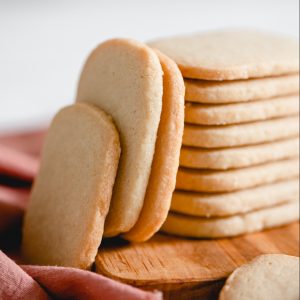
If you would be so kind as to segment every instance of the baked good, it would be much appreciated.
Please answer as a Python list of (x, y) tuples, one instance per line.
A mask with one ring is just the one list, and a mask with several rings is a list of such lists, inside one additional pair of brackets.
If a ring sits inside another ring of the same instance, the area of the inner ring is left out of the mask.
[(186, 124), (184, 130), (183, 141), (183, 145), (190, 146), (208, 148), (214, 148), (231, 147), (269, 142), (299, 135), (299, 115), (256, 122), (235, 125), (219, 126), (205, 126)]
[(188, 215), (203, 217), (220, 217), (229, 216), (237, 214), (241, 214), (260, 209), (273, 206), (298, 199), (299, 199), (299, 178), (296, 177), (291, 179), (238, 191), (226, 193), (200, 193), (184, 191), (175, 191), (172, 198), (171, 211)]
[(293, 201), (280, 205), (259, 210), (243, 214), (220, 218), (202, 218), (189, 216), (170, 212), (161, 230), (166, 233), (185, 237), (198, 238), (219, 238), (236, 236), (263, 230), (269, 228), (280, 226), (299, 220), (299, 198), (297, 201)]
[(297, 257), (281, 254), (266, 254), (257, 257), (250, 262), (236, 269), (228, 278), (220, 294), (219, 300), (247, 300), (251, 299), (262, 300), (280, 300), (284, 299), (289, 300), (295, 300), (299, 299), (299, 257)]
[(222, 31), (202, 32), (197, 34), (166, 38), (150, 42), (149, 45), (163, 52), (175, 61), (178, 65), (184, 77), (189, 78), (212, 80), (232, 80), (281, 75), (299, 72), (299, 44), (296, 39), (291, 38), (278, 35), (251, 30), (220, 30)]
[(180, 165), (183, 167), (199, 169), (211, 169), (222, 170), (252, 166), (268, 162), (299, 156), (299, 137), (294, 137), (294, 138), (282, 140), (266, 143), (254, 145), (226, 148), (209, 149), (183, 146), (181, 150), (180, 159)]
[(230, 192), (253, 187), (295, 177), (299, 175), (299, 157), (272, 162), (240, 169), (234, 169), (217, 171), (213, 170), (199, 170), (184, 168), (179, 168), (177, 176), (176, 189), (188, 191), (207, 192)]
[(161, 116), (163, 87), (163, 73), (159, 59), (155, 52), (145, 45), (136, 41), (124, 39), (114, 39), (106, 42), (97, 47), (91, 54), (86, 62), (82, 71), (78, 86), (77, 101), (93, 103), (112, 116), (120, 133), (122, 152), (110, 210), (105, 223), (105, 237), (111, 237), (130, 230), (137, 221), (143, 205), (152, 165), (158, 128)]
[(221, 81), (213, 81), (201, 80), (185, 79), (186, 93), (185, 99), (193, 102), (204, 103), (218, 104), (223, 103), (234, 103), (265, 99), (282, 96), (290, 95), (299, 93), (299, 73), (289, 75), (257, 78), (243, 80)]
[(184, 122), (184, 84), (182, 76), (176, 64), (170, 59), (164, 55), (156, 52), (160, 60), (164, 74), (164, 79), (163, 100), (161, 118), (157, 136), (155, 151), (152, 166), (151, 173), (148, 184), (143, 206), (138, 220), (131, 230), (123, 235), (124, 238), (135, 242), (141, 242), (150, 238), (154, 233), (158, 231), (166, 219), (170, 206), (173, 192), (175, 188), (176, 177), (179, 164), (179, 158), (182, 141)]
[(94, 261), (101, 241), (104, 227), (104, 221), (108, 211), (118, 166), (120, 151), (119, 135), (111, 119), (101, 110), (91, 105), (83, 104), (76, 104), (63, 109), (56, 115), (48, 132), (43, 151), (40, 170), (35, 182), (25, 217), (23, 232), (22, 250), (26, 263), (42, 265), (54, 265), (89, 269)]
[(295, 95), (263, 100), (253, 101), (244, 103), (222, 104), (214, 105), (216, 104), (201, 104), (189, 102), (186, 103), (185, 112), (185, 123), (204, 125), (222, 125), (239, 124), (249, 122), (272, 119), (297, 114), (299, 113), (299, 95)]

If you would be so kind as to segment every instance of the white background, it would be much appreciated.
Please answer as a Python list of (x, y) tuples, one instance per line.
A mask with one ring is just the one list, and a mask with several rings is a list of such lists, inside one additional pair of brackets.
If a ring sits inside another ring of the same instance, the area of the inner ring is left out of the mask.
[(103, 40), (113, 37), (129, 37), (141, 40), (146, 40), (162, 36), (226, 27), (247, 26), (284, 33), (297, 37), (299, 36), (299, 0), (186, 0), (182, 1), (174, 0), (109, 0), (105, 1), (87, 0), (0, 0), (0, 132), (31, 129), (36, 126), (45, 125), (59, 108), (73, 101), (78, 76), (84, 60), (91, 49)]

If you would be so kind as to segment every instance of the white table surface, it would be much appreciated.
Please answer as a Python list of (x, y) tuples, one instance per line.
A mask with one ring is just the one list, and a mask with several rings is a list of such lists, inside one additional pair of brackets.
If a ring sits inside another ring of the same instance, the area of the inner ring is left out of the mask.
[(41, 125), (47, 124), (57, 110), (73, 101), (79, 73), (84, 60), (91, 49), (103, 40), (114, 37), (129, 37), (141, 40), (146, 40), (162, 36), (228, 27), (251, 27), (283, 33), (299, 37), (299, 0), (293, 0), (174, 0), (115, 0), (99, 1), (85, 0), (81, 1), (71, 0), (0, 0), (0, 132), (31, 129)]

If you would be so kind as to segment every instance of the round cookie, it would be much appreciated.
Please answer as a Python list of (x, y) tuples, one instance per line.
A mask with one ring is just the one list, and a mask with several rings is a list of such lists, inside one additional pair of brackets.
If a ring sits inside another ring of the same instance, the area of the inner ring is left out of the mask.
[(237, 124), (256, 121), (265, 120), (292, 115), (299, 113), (299, 95), (295, 95), (264, 100), (254, 101), (245, 103), (223, 104), (215, 105), (199, 104), (188, 102), (186, 103), (185, 112), (185, 123), (204, 125), (224, 125)]
[(201, 80), (185, 79), (186, 91), (185, 99), (188, 101), (203, 103), (209, 103), (214, 104), (243, 102), (256, 100), (267, 99), (274, 97), (296, 94), (299, 94), (299, 74), (292, 74), (290, 75), (243, 80), (225, 81), (213, 81)]
[(253, 187), (295, 177), (299, 175), (299, 159), (297, 158), (273, 162), (255, 166), (239, 169), (220, 171), (197, 170), (184, 168), (179, 168), (177, 176), (176, 189), (180, 190), (200, 192), (230, 192)]
[(150, 176), (143, 207), (137, 222), (131, 230), (123, 235), (125, 239), (136, 242), (141, 242), (150, 238), (154, 233), (158, 231), (166, 219), (170, 206), (173, 192), (175, 188), (176, 177), (179, 164), (179, 160), (184, 124), (184, 95), (185, 89), (182, 76), (176, 64), (171, 60), (161, 53), (157, 53), (161, 63), (164, 74), (163, 85), (164, 83), (162, 111), (160, 123), (158, 131), (154, 157)]
[(210, 149), (190, 147), (183, 146), (181, 150), (180, 161), (180, 166), (189, 168), (202, 169), (211, 169), (222, 170), (252, 166), (268, 162), (294, 157), (299, 155), (299, 137), (295, 137), (290, 139), (255, 145), (236, 147), (230, 148)]
[(104, 221), (109, 209), (113, 187), (117, 171), (120, 154), (120, 143), (118, 133), (110, 117), (94, 106), (85, 104), (76, 104), (63, 109), (56, 115), (48, 132), (42, 155), (41, 167), (35, 182), (25, 217), (23, 232), (22, 252), (27, 263), (42, 265), (54, 265), (81, 268), (86, 269), (90, 268), (95, 259), (101, 241), (104, 228)]
[(296, 39), (257, 31), (247, 30), (226, 30), (222, 31), (204, 32), (196, 34), (162, 39), (148, 43), (153, 47), (156, 48), (164, 53), (174, 60), (178, 65), (184, 77), (189, 78), (211, 80), (229, 80), (246, 79), (256, 77), (263, 77), (295, 73), (299, 71), (299, 45)]
[(287, 181), (283, 181), (239, 191), (238, 192), (211, 194), (180, 191), (175, 191), (172, 199), (171, 210), (175, 212), (194, 216), (205, 217), (221, 217), (245, 213), (256, 210), (276, 205), (296, 199), (299, 199), (299, 179), (295, 178)]
[(277, 206), (239, 215), (221, 218), (202, 218), (183, 215), (175, 213), (169, 213), (168, 217), (161, 230), (167, 233), (185, 237), (198, 238), (219, 238), (236, 236), (250, 233), (270, 228), (284, 225), (299, 219), (299, 201), (297, 200)]
[(120, 39), (114, 39), (106, 42), (97, 47), (89, 57), (83, 69), (78, 86), (77, 101), (93, 103), (112, 116), (120, 133), (122, 152), (117, 177), (110, 209), (105, 224), (105, 237), (111, 237), (130, 230), (137, 221), (142, 208), (149, 179), (155, 148), (156, 138), (161, 115), (163, 88), (163, 74), (161, 65), (155, 52), (144, 44), (130, 40)]
[(266, 254), (257, 257), (250, 262), (238, 268), (230, 275), (221, 291), (219, 300), (247, 300), (251, 299), (264, 300), (280, 300), (284, 299), (295, 300), (299, 299), (299, 266), (300, 262), (298, 257), (281, 254)]
[(183, 139), (183, 145), (188, 146), (208, 148), (214, 148), (231, 147), (269, 142), (299, 135), (299, 116), (292, 116), (283, 118), (267, 120), (257, 122), (234, 125), (218, 126), (205, 126), (185, 124)]

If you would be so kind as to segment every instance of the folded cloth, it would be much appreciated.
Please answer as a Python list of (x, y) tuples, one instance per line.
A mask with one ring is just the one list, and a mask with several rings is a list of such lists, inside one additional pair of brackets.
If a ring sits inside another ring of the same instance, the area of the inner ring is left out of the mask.
[(27, 202), (29, 196), (30, 190), (23, 187), (24, 186), (30, 187), (32, 181), (37, 174), (39, 162), (38, 158), (30, 154), (24, 153), (18, 150), (1, 145), (1, 138), (0, 141), (0, 234), (14, 224), (18, 223), (23, 215)]
[(21, 268), (4, 254), (1, 250), (0, 252), (0, 299), (50, 299), (47, 294), (39, 284)]
[(39, 163), (38, 159), (30, 155), (14, 149), (4, 146), (0, 145), (0, 174), (19, 178), (24, 180), (29, 181), (33, 180), (37, 172)]
[(39, 155), (41, 151), (43, 142), (46, 132), (46, 130), (39, 130), (41, 131), (30, 132), (11, 135), (4, 135), (0, 136), (0, 145), (5, 146), (33, 156), (39, 156)]
[[(29, 196), (29, 189), (21, 188), (13, 188), (1, 185), (0, 186), (0, 233), (1, 233), (8, 229), (12, 226), (17, 223), (19, 224), (24, 213)], [(0, 151), (0, 156), (2, 155)]]
[[(0, 300), (29, 299), (75, 299), (126, 300), (151, 300), (162, 299), (162, 294), (159, 292), (147, 292), (112, 280), (98, 274), (87, 271), (71, 268), (44, 266), (19, 265), (13, 260), (20, 261), (18, 254), (18, 249), (14, 249), (8, 256), (0, 250)], [(38, 159), (41, 148), (44, 132), (39, 132), (30, 134), (5, 137), (0, 137), (0, 247), (6, 250), (8, 242), (14, 238), (10, 235), (21, 230), (10, 230), (14, 226), (20, 226), (22, 217), (26, 207), (30, 192), (31, 183), (38, 171), (39, 159)]]

